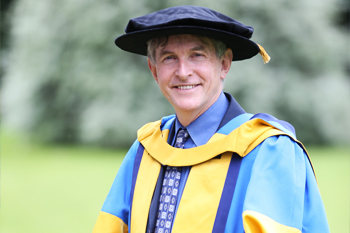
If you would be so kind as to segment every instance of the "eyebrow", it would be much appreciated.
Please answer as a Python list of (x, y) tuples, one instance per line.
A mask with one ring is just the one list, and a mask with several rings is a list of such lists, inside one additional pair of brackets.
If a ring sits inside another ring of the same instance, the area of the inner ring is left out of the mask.
[[(199, 45), (197, 46), (196, 46), (190, 49), (190, 51), (206, 51), (206, 47), (203, 45)], [(173, 54), (174, 52), (166, 50), (164, 50), (160, 52), (160, 56), (168, 55), (169, 54)]]
[(201, 51), (205, 51), (206, 49), (207, 48), (203, 45), (199, 45), (197, 46), (196, 46), (190, 49), (192, 51), (199, 51), (197, 50)]
[(162, 50), (164, 51), (161, 51), (159, 55), (160, 55), (160, 57), (164, 56), (165, 55), (172, 54), (173, 52), (165, 50), (166, 51)]

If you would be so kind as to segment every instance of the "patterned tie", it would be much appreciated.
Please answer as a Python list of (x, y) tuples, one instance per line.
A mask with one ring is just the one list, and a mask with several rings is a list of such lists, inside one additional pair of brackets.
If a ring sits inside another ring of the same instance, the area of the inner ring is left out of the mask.
[[(171, 228), (173, 221), (174, 214), (177, 201), (178, 189), (180, 183), (181, 175), (181, 167), (172, 167), (168, 166), (165, 173), (163, 183), (161, 194), (159, 202), (159, 206), (157, 219), (155, 233), (170, 233)], [(185, 143), (189, 136), (189, 135), (186, 129), (180, 129), (176, 138), (175, 147), (183, 149)]]

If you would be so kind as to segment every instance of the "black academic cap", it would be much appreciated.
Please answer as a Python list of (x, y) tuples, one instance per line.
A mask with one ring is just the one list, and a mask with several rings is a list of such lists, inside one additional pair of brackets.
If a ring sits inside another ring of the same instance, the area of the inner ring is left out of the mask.
[(245, 25), (227, 16), (213, 10), (204, 7), (192, 6), (177, 6), (168, 8), (130, 20), (125, 30), (126, 34), (116, 38), (115, 43), (120, 49), (130, 52), (142, 55), (147, 55), (147, 43), (151, 38), (181, 34), (190, 34), (208, 37), (222, 41), (227, 47), (232, 49), (233, 53), (233, 61), (248, 59), (259, 53), (263, 56), (264, 62), (268, 62), (270, 58), (261, 46), (250, 40), (253, 33), (253, 28)]

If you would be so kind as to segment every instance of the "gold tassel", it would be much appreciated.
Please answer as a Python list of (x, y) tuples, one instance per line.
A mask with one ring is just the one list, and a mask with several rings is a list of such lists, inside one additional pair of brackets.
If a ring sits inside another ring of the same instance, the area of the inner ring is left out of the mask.
[(256, 45), (258, 45), (260, 49), (259, 53), (262, 57), (264, 62), (264, 64), (269, 62), (271, 59), (271, 58), (266, 52), (264, 48), (258, 44)]

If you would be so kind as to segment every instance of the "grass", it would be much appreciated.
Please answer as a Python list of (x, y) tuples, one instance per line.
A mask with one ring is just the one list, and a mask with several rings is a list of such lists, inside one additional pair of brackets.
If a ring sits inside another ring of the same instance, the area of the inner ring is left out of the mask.
[(74, 146), (70, 147), (46, 146), (32, 144), (27, 141), (20, 141), (16, 138), (2, 132), (1, 139), (1, 194), (0, 233), (50, 233), (91, 232), (103, 203), (126, 151), (105, 150), (101, 149)]
[(330, 228), (332, 233), (343, 233), (350, 232), (350, 147), (310, 147), (308, 149), (316, 174), (321, 195), (325, 206)]
[[(1, 194), (0, 233), (63, 233), (91, 232), (102, 205), (126, 151), (73, 146), (52, 146), (35, 144), (3, 131), (1, 135)], [(317, 174), (319, 185), (326, 209), (332, 233), (349, 232), (349, 221), (350, 171), (349, 148), (311, 147), (309, 151)]]

